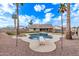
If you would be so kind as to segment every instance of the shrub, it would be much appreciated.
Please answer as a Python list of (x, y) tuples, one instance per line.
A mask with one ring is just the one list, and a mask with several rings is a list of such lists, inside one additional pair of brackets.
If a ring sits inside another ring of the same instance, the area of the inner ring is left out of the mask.
[(7, 32), (8, 35), (15, 35), (17, 33), (13, 32)]

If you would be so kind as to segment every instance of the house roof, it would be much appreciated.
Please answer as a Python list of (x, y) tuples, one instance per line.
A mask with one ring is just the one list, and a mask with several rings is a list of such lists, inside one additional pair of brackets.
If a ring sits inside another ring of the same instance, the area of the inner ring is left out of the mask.
[(53, 28), (53, 26), (49, 24), (32, 24), (34, 25), (30, 25), (29, 28)]
[[(62, 29), (62, 26), (54, 26), (56, 27), (52, 27), (55, 29)], [(64, 30), (66, 30), (66, 27), (63, 27)]]

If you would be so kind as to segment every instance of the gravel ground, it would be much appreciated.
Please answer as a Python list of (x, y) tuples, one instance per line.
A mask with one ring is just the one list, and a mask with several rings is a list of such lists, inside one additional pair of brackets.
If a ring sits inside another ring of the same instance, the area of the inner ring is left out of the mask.
[(79, 40), (71, 40), (63, 39), (63, 47), (61, 50), (61, 41), (56, 42), (57, 49), (55, 51), (49, 52), (43, 53), (45, 52), (38, 52), (32, 51), (29, 47), (29, 43), (23, 41), (19, 39), (18, 42), (18, 46), (16, 46), (16, 40), (11, 38), (11, 37), (7, 35), (4, 33), (0, 33), (0, 55), (3, 56), (79, 56)]

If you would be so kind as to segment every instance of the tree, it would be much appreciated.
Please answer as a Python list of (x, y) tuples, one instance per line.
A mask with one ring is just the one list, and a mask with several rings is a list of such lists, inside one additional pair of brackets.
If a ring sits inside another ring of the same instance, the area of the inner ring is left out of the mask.
[(66, 35), (66, 39), (72, 39), (71, 30), (71, 25), (70, 21), (71, 23), (70, 18), (70, 3), (67, 3), (67, 30)]
[(61, 23), (62, 27), (61, 25), (62, 34), (61, 43), (61, 49), (63, 49), (63, 40), (62, 42), (63, 38), (63, 14), (66, 10), (67, 12), (67, 9), (64, 3), (61, 3), (58, 11), (60, 12), (61, 16)]
[(17, 45), (19, 33), (19, 4), (21, 4), (23, 7), (23, 3), (19, 3), (15, 3), (16, 7), (16, 15), (17, 19), (15, 20), (17, 20), (16, 25), (17, 23), (16, 30), (16, 47)]
[(64, 3), (61, 3), (59, 9), (60, 14), (61, 12), (61, 23), (62, 27), (61, 25), (62, 33), (62, 37), (63, 35), (63, 14), (66, 10), (67, 12), (67, 9)]
[(32, 25), (33, 23), (32, 19), (31, 21), (30, 19), (29, 25)]

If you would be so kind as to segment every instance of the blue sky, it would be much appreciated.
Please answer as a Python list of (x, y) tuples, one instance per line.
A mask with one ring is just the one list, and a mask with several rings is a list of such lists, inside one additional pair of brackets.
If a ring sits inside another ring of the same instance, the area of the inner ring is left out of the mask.
[[(34, 24), (52, 24), (54, 26), (61, 26), (61, 16), (59, 12), (58, 14), (58, 9), (60, 5), (61, 4), (55, 3), (24, 3), (24, 4), (22, 7), (20, 4), (19, 8), (19, 12), (20, 26), (24, 26), (24, 27), (28, 25), (28, 22), (32, 19)], [(14, 4), (10, 3), (1, 4), (0, 2), (0, 27), (13, 26), (14, 26), (13, 19), (11, 17), (13, 13), (14, 13), (16, 8)], [(74, 3), (72, 4), (71, 5), (71, 26), (79, 26), (79, 4), (77, 3), (78, 4)], [(67, 14), (66, 11), (63, 15), (63, 22), (64, 20), (63, 25), (66, 26), (66, 16)]]

